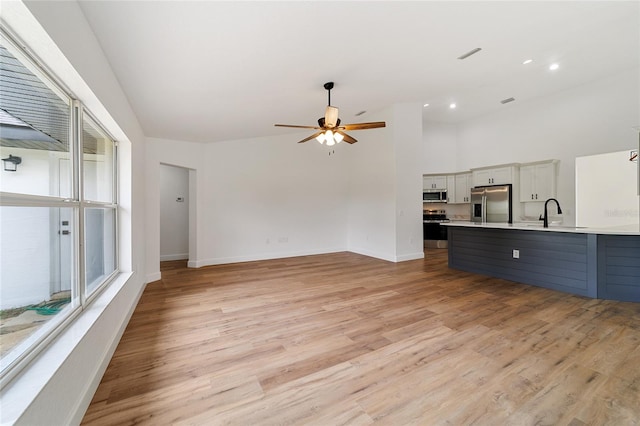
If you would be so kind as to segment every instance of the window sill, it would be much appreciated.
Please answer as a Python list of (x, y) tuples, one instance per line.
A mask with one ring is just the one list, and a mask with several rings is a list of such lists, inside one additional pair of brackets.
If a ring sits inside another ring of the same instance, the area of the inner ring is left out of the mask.
[[(2, 408), (0, 415), (0, 424), (12, 424), (26, 420), (24, 416), (38, 399), (47, 399), (47, 394), (62, 394), (61, 398), (67, 397), (72, 406), (70, 411), (56, 405), (56, 401), (41, 401), (35, 406), (51, 404), (60, 415), (62, 410), (70, 423), (79, 422), (99, 382), (112, 354), (144, 288), (144, 283), (140, 282), (137, 291), (133, 273), (125, 272), (120, 274), (45, 348), (1, 390), (0, 397)], [(130, 301), (126, 312), (118, 311), (121, 324), (102, 324), (100, 328), (108, 332), (111, 336), (105, 336), (101, 330), (92, 330), (128, 283), (136, 294)], [(82, 357), (87, 348), (77, 351), (81, 344), (97, 346), (94, 350), (96, 357)], [(50, 416), (51, 421), (57, 423), (56, 416)], [(83, 358), (79, 366), (77, 357)], [(72, 371), (77, 374), (70, 375), (66, 370)], [(78, 387), (82, 387), (82, 392), (78, 392)], [(94, 374), (86, 374), (88, 370)], [(33, 413), (26, 417), (31, 418)]]

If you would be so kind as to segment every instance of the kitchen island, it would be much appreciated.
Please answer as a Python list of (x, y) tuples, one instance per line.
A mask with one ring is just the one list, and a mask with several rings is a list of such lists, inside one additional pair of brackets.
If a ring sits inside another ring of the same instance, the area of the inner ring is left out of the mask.
[(612, 228), (582, 228), (559, 226), (544, 228), (538, 223), (505, 224), (462, 222), (445, 223), (448, 227), (449, 267), (462, 270), (593, 298), (640, 302), (640, 226), (634, 225)]

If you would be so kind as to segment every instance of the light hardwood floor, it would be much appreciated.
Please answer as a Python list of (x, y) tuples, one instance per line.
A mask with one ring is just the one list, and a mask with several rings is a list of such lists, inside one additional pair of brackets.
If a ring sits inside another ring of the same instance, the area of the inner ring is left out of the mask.
[(128, 424), (349, 425), (385, 424), (454, 425), (629, 425), (640, 424), (640, 304), (593, 300), (493, 278), (447, 269), (446, 250), (427, 250), (426, 259), (395, 264), (350, 253), (342, 253), (188, 269), (184, 262), (166, 262), (162, 269), (163, 280), (148, 285), (85, 416), (83, 424), (114, 425)]

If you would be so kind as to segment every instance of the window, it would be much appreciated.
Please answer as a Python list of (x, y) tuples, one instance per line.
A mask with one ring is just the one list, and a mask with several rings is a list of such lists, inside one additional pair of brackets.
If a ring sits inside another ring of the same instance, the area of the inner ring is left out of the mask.
[(74, 100), (22, 51), (7, 35), (0, 31), (0, 158), (12, 160), (16, 170), (0, 169), (0, 378), (6, 375), (34, 352), (35, 348), (64, 326), (78, 310), (90, 302), (117, 272), (117, 144), (79, 101)]

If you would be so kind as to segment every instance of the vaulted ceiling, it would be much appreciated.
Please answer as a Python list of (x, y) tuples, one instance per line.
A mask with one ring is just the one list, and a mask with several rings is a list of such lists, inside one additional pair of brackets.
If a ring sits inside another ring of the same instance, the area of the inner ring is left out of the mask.
[[(295, 133), (293, 129), (274, 128), (273, 123), (312, 124), (323, 114), (327, 99), (322, 83), (335, 81), (331, 104), (338, 106), (343, 122), (369, 121), (361, 111), (374, 112), (394, 103), (413, 102), (430, 105), (422, 109), (424, 121), (456, 123), (523, 103), (640, 65), (640, 2), (574, 1), (535, 2), (515, 1), (505, 2), (299, 1), (279, 2), (207, 1), (81, 1), (81, 7), (95, 33), (147, 136), (180, 140), (206, 142)], [(457, 58), (477, 47), (483, 50), (463, 60)], [(548, 70), (551, 63), (560, 64), (556, 71)], [(499, 101), (513, 97), (516, 101), (504, 104)], [(526, 58), (534, 61), (523, 66)]]

